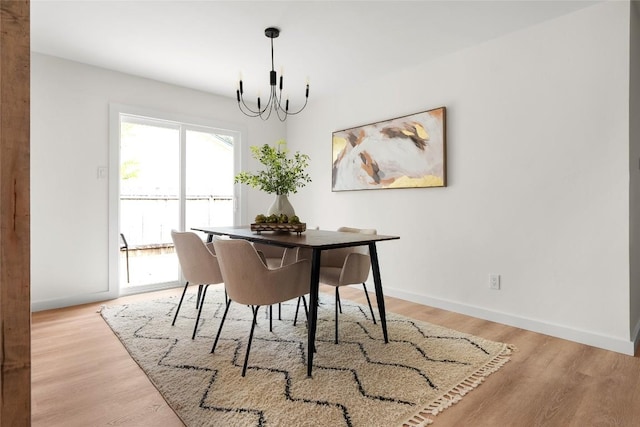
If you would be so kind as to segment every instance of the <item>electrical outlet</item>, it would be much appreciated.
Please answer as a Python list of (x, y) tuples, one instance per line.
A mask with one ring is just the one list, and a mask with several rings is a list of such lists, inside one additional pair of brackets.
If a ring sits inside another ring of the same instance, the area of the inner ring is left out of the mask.
[(490, 289), (496, 290), (500, 290), (500, 275), (496, 274), (490, 274), (489, 279), (489, 283)]

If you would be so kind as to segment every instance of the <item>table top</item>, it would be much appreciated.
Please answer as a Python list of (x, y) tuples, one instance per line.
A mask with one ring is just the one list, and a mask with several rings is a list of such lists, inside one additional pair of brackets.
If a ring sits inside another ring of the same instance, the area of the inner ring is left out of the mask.
[(193, 230), (215, 235), (226, 235), (235, 238), (242, 238), (250, 241), (286, 247), (302, 247), (320, 249), (326, 249), (365, 245), (379, 241), (396, 240), (400, 238), (399, 236), (394, 236), (375, 234), (367, 234), (359, 233), (309, 229), (302, 233), (277, 232), (263, 231), (259, 234), (251, 230), (249, 226), (230, 226), (228, 227), (205, 227), (191, 228)]

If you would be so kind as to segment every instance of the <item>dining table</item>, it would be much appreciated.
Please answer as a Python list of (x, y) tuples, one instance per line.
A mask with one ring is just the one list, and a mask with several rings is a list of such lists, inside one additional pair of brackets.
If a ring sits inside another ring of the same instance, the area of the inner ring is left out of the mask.
[(376, 243), (384, 241), (397, 240), (399, 236), (332, 231), (327, 230), (309, 229), (300, 233), (277, 231), (253, 231), (250, 226), (229, 226), (225, 227), (193, 227), (192, 230), (207, 234), (207, 242), (211, 242), (214, 236), (226, 236), (236, 239), (240, 239), (287, 248), (306, 248), (311, 250), (311, 269), (308, 332), (307, 376), (312, 377), (313, 358), (315, 349), (315, 340), (317, 323), (321, 253), (325, 250), (359, 246), (368, 246), (375, 288), (376, 299), (384, 341), (388, 344), (388, 336), (384, 298)]

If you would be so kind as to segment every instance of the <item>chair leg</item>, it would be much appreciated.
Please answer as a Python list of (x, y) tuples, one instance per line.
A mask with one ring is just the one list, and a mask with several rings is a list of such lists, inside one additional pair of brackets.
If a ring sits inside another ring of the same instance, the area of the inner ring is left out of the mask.
[(272, 332), (272, 325), (273, 315), (272, 310), (273, 312), (273, 307), (271, 304), (269, 307), (269, 331)]
[(278, 303), (278, 320), (282, 320), (281, 313), (281, 303)]
[(196, 302), (196, 308), (199, 308), (201, 299), (201, 295), (203, 290), (203, 286), (202, 284), (198, 286), (198, 290)]
[(222, 328), (228, 312), (231, 301), (229, 298), (226, 303), (226, 307), (220, 324), (216, 336), (214, 343), (212, 347), (211, 353), (214, 353), (217, 345)]
[(201, 299), (195, 324), (192, 336), (192, 340), (195, 339), (200, 317), (201, 317), (201, 312), (203, 307), (207, 289), (209, 285), (205, 285), (203, 291)]
[(180, 309), (189, 284), (189, 282), (186, 282), (182, 295), (176, 310), (172, 324), (172, 326), (174, 326)]
[(304, 296), (300, 296), (302, 297), (298, 297), (295, 315), (294, 318), (293, 326), (295, 326), (297, 322), (297, 320), (300, 304), (301, 299), (304, 305), (305, 315), (308, 322), (308, 310), (306, 300)]
[(339, 296), (338, 287), (336, 287), (335, 292), (336, 296), (335, 311), (335, 344), (338, 344), (338, 324), (339, 300)]
[(339, 294), (339, 289), (336, 285), (336, 303), (339, 307), (339, 310), (342, 315), (342, 313), (341, 302)]
[(305, 296), (301, 296), (305, 312), (305, 315), (308, 323), (308, 309), (306, 300)]
[(296, 326), (299, 309), (300, 305), (301, 297), (298, 297), (295, 314), (294, 319), (293, 326)]
[(256, 322), (257, 313), (260, 306), (254, 306), (256, 307), (252, 307), (254, 321), (252, 323), (248, 342), (245, 357), (242, 373), (242, 377), (245, 377), (248, 361), (250, 350), (252, 342), (254, 330)]
[(374, 324), (376, 324), (376, 321), (374, 313), (369, 296), (367, 291), (366, 284), (364, 283), (362, 283), (367, 301), (369, 306), (373, 321)]

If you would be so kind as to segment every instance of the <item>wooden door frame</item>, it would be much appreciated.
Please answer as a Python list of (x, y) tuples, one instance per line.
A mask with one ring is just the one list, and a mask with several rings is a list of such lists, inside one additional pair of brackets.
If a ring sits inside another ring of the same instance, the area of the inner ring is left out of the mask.
[(31, 321), (30, 298), (30, 4), (29, 0), (0, 0), (0, 230), (0, 425), (15, 426), (29, 426), (31, 422), (31, 353), (30, 331)]

